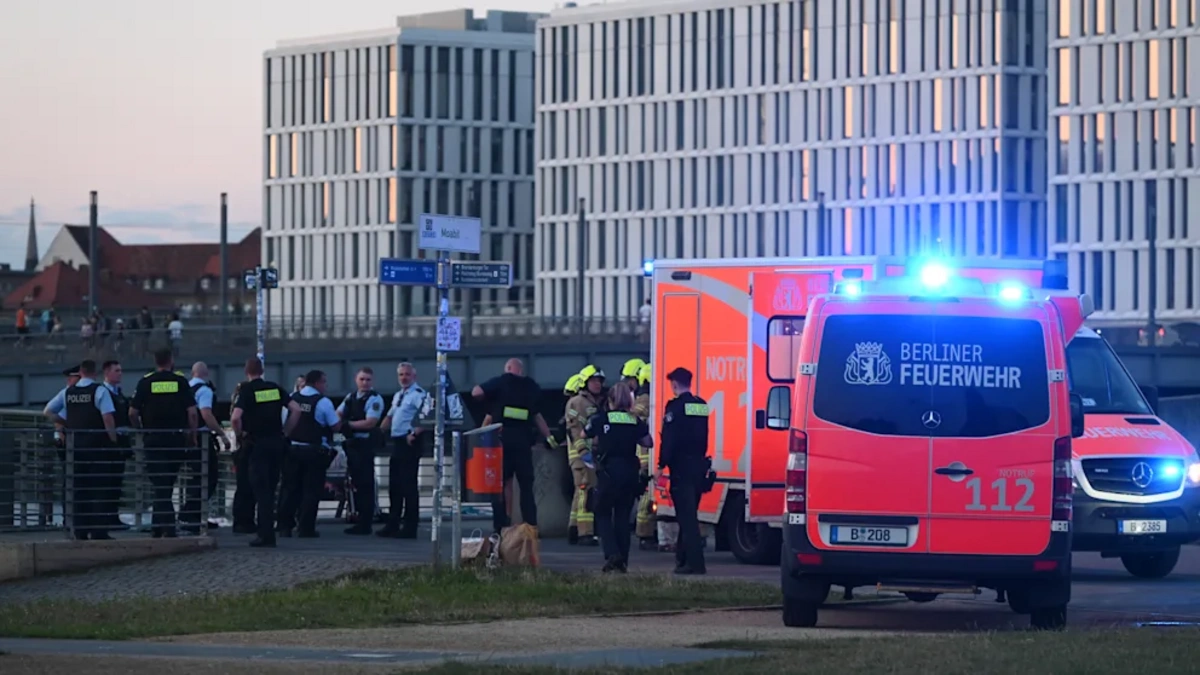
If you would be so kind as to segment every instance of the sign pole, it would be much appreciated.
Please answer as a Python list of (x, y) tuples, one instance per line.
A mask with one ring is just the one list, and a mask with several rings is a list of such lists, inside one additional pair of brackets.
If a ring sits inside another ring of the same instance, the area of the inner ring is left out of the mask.
[(259, 360), (265, 364), (265, 330), (266, 326), (265, 303), (265, 286), (262, 266), (256, 268), (256, 275), (258, 283), (256, 285), (256, 354)]
[(462, 511), (463, 476), (462, 445), (462, 433), (458, 431), (453, 431), (452, 454), (454, 462), (454, 482), (452, 522), (451, 553), (452, 568), (457, 569), (461, 568), (462, 525), (461, 521)]
[[(434, 445), (435, 481), (433, 492), (432, 531), (431, 536), (434, 567), (441, 565), (440, 536), (443, 494), (445, 447), (445, 419), (447, 364), (447, 355), (441, 340), (436, 340), (437, 378), (435, 396), (435, 432)], [(449, 303), (450, 261), (447, 253), (439, 251), (438, 276), (438, 294), (439, 300), (438, 321), (440, 325), (449, 315)]]

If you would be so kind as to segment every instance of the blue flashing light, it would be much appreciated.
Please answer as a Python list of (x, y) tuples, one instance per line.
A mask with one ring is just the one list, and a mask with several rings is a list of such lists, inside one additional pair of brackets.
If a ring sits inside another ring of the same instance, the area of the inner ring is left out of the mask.
[(647, 259), (643, 261), (642, 267), (643, 275), (647, 277), (653, 276), (654, 268), (654, 259)]
[(998, 293), (1000, 300), (1007, 302), (1017, 302), (1027, 299), (1031, 296), (1029, 289), (1019, 284), (1011, 283), (1007, 283), (1000, 286)]
[(1174, 479), (1179, 478), (1182, 473), (1182, 469), (1177, 465), (1172, 462), (1161, 467), (1160, 470), (1163, 477), (1169, 479)]
[(858, 281), (847, 281), (840, 284), (839, 285), (837, 290), (842, 294), (851, 297), (857, 297), (861, 295), (863, 291), (862, 283)]
[(950, 280), (951, 272), (947, 266), (937, 262), (931, 262), (924, 265), (920, 271), (920, 279), (923, 286), (929, 290), (939, 290), (946, 286)]

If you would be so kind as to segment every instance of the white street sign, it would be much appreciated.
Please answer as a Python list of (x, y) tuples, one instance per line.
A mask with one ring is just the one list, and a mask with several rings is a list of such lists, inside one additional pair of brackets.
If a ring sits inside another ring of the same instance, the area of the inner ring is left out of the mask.
[(418, 243), (419, 248), (425, 249), (477, 254), (481, 253), (481, 221), (477, 218), (450, 216), (430, 214), (420, 214), (417, 222), (419, 238)]
[(461, 346), (461, 322), (459, 318), (455, 317), (439, 317), (437, 326), (436, 347), (437, 351), (450, 352), (456, 352), (460, 350)]

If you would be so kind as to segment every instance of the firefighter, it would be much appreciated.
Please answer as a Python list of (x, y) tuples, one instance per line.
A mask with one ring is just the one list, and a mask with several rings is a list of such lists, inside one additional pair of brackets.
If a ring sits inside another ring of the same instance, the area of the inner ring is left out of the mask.
[[(658, 545), (652, 491), (647, 489), (642, 494), (638, 503), (635, 533), (639, 540), (639, 547), (643, 550), (656, 550)], [(638, 372), (635, 402), (631, 411), (641, 420), (648, 422), (650, 411), (650, 393), (649, 384), (651, 376), (651, 364), (643, 364)], [(637, 450), (642, 473), (647, 476), (651, 473), (649, 447), (639, 445)]]
[(684, 368), (676, 368), (667, 376), (675, 397), (665, 405), (661, 436), (661, 446), (655, 478), (660, 478), (665, 468), (670, 470), (670, 493), (679, 527), (679, 533), (676, 548), (676, 575), (705, 574), (706, 570), (698, 518), (699, 501), (704, 491), (711, 462), (707, 459), (709, 428), (708, 419), (709, 409), (706, 401), (691, 393), (692, 373)]
[(593, 365), (588, 365), (578, 375), (584, 382), (584, 389), (566, 403), (566, 423), (568, 434), (568, 458), (574, 480), (575, 490), (572, 502), (568, 535), (568, 543), (593, 546), (599, 543), (594, 534), (594, 514), (588, 507), (588, 491), (596, 485), (595, 469), (587, 464), (586, 456), (591, 447), (591, 442), (584, 432), (587, 421), (600, 412), (602, 407), (602, 393), (605, 380), (604, 372)]

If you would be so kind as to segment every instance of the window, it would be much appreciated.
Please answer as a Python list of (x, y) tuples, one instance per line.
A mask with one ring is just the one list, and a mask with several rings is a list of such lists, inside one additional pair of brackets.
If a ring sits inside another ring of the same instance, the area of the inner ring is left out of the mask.
[(278, 178), (278, 135), (272, 134), (269, 138), (268, 178)]
[(767, 328), (767, 377), (774, 382), (794, 382), (800, 351), (800, 346), (805, 318), (775, 317), (769, 321)]
[(771, 389), (768, 394), (765, 416), (765, 425), (767, 429), (782, 430), (790, 429), (790, 386), (776, 386)]
[(1143, 415), (1152, 414), (1139, 389), (1110, 348), (1102, 339), (1094, 337), (1073, 339), (1067, 347), (1067, 364), (1072, 393), (1080, 394), (1086, 414)]

